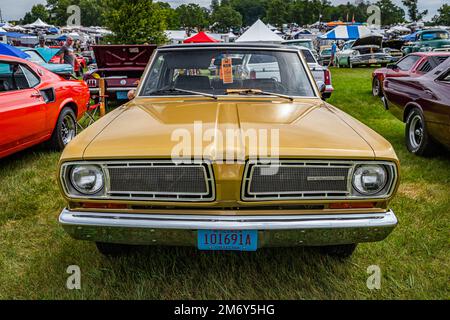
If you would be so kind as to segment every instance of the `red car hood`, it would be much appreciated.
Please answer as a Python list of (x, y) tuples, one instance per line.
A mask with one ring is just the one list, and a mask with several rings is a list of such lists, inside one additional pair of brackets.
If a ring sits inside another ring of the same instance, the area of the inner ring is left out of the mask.
[(97, 65), (99, 69), (119, 68), (128, 67), (138, 67), (145, 68), (152, 54), (157, 46), (155, 45), (95, 45), (93, 49), (95, 56)]

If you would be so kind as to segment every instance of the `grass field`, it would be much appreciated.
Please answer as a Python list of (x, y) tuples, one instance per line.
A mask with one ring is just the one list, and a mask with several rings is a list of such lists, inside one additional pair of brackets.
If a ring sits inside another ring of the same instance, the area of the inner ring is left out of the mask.
[[(335, 91), (330, 102), (364, 122), (388, 139), (394, 146), (401, 161), (401, 186), (392, 206), (401, 223), (384, 242), (360, 245), (351, 259), (343, 263), (306, 249), (267, 249), (252, 253), (212, 253), (180, 248), (150, 248), (131, 256), (108, 260), (97, 252), (93, 243), (71, 240), (58, 225), (57, 216), (65, 204), (57, 188), (55, 171), (59, 155), (40, 148), (31, 149), (0, 161), (0, 298), (29, 299), (178, 299), (376, 299), (450, 299), (449, 276), (450, 272), (450, 157), (448, 152), (430, 159), (416, 157), (407, 152), (403, 140), (404, 125), (382, 109), (381, 102), (370, 94), (370, 69), (332, 69)], [(82, 290), (66, 290), (67, 267), (74, 264), (80, 266), (82, 274)], [(381, 290), (370, 290), (366, 287), (367, 269), (371, 265), (378, 265), (382, 272)]]

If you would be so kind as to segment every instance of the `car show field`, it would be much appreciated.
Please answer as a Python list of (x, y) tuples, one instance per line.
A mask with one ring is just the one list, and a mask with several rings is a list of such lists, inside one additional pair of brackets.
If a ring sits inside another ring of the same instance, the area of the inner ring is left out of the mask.
[[(107, 258), (98, 253), (93, 243), (71, 239), (58, 224), (58, 215), (66, 204), (58, 189), (56, 170), (60, 153), (50, 151), (40, 145), (0, 160), (0, 205), (3, 209), (0, 214), (0, 293), (0, 299), (448, 299), (450, 292), (448, 285), (448, 267), (450, 256), (448, 248), (448, 232), (450, 216), (450, 171), (449, 150), (428, 158), (418, 157), (408, 152), (404, 143), (404, 124), (384, 109), (380, 98), (372, 96), (372, 69), (331, 68), (334, 91), (328, 102), (353, 116), (379, 133), (393, 145), (401, 163), (401, 183), (397, 194), (390, 204), (400, 223), (387, 239), (381, 242), (359, 245), (350, 260), (342, 261), (320, 254), (313, 248), (266, 248), (253, 252), (201, 252), (194, 248), (170, 247), (144, 247), (132, 254), (114, 258)], [(66, 289), (67, 268), (72, 265), (80, 266), (82, 291)], [(366, 283), (373, 265), (381, 269), (381, 287), (377, 290), (370, 290)]]

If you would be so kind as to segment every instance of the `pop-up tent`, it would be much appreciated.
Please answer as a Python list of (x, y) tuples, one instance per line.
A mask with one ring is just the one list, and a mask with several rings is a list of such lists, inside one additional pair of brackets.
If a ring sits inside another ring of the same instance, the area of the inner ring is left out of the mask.
[(320, 39), (329, 40), (352, 40), (360, 38), (372, 34), (372, 31), (368, 27), (359, 25), (351, 25), (349, 26), (338, 26), (321, 36), (320, 35)]
[(278, 43), (282, 43), (283, 39), (268, 28), (262, 21), (258, 19), (255, 23), (236, 40), (236, 42), (259, 42)]
[(183, 42), (186, 43), (213, 43), (220, 42), (220, 41), (208, 35), (204, 32), (199, 32), (193, 36), (184, 40)]
[(30, 56), (24, 52), (19, 49), (15, 47), (4, 43), (0, 43), (0, 55), (4, 55), (11, 56), (24, 59), (29, 58)]
[(36, 28), (47, 28), (52, 27), (52, 26), (44, 22), (39, 18), (34, 22), (34, 23), (26, 25), (25, 27)]

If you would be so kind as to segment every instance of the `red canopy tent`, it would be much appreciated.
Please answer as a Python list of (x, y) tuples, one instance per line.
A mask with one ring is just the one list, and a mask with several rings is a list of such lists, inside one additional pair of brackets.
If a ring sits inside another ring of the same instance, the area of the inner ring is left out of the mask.
[(183, 43), (213, 43), (220, 42), (220, 41), (213, 38), (202, 31), (191, 37), (184, 40)]

